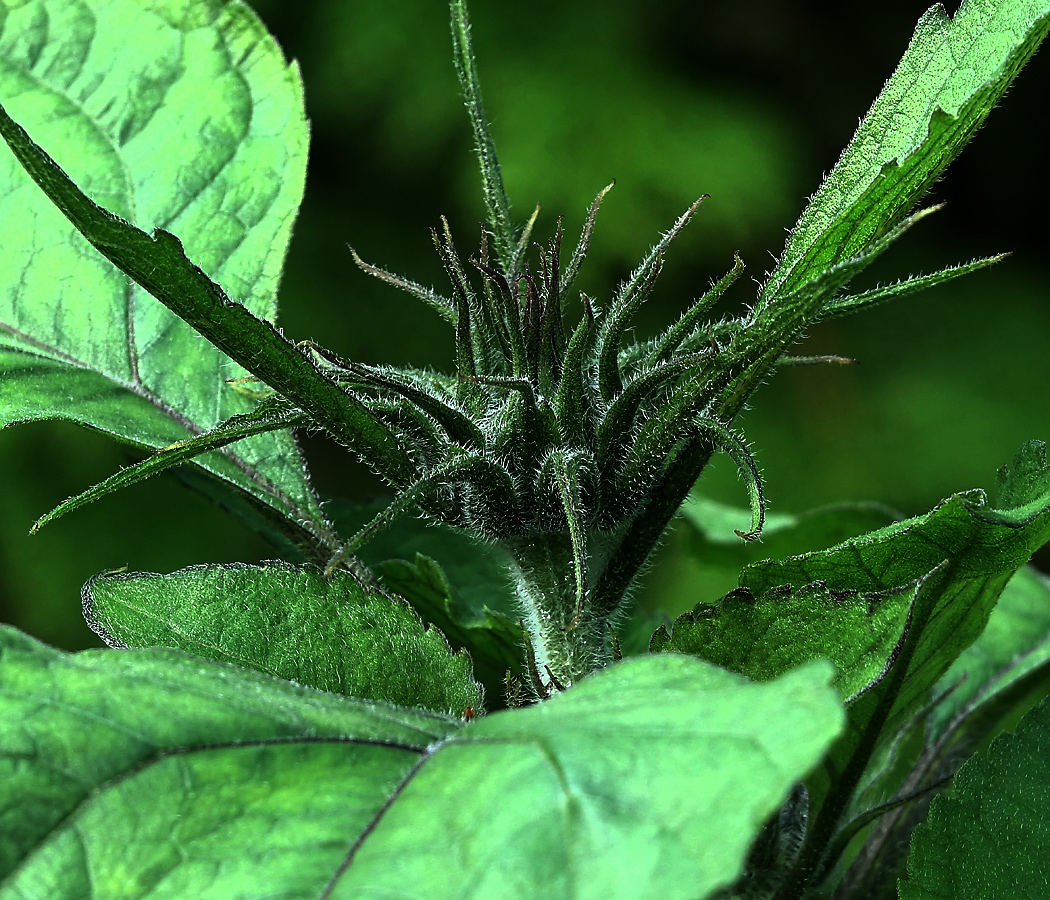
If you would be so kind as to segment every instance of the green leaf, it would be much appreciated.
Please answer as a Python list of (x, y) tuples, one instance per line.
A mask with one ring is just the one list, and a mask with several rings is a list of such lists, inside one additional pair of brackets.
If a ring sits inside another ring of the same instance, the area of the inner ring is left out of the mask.
[(315, 568), (269, 563), (261, 566), (231, 565), (196, 566), (168, 575), (136, 573), (103, 573), (92, 578), (83, 589), (84, 612), (89, 624), (111, 647), (171, 647), (206, 659), (232, 663), (325, 691), (459, 715), (467, 708), (482, 708), (481, 687), (472, 679), (470, 658), (462, 653), (453, 655), (444, 637), (433, 628), (425, 630), (416, 613), (403, 601), (366, 590), (348, 573), (336, 572), (330, 582)]
[(401, 559), (391, 559), (373, 567), (385, 587), (395, 592), (409, 602), (425, 621), (439, 629), (455, 649), (465, 649), (473, 662), (475, 677), (484, 685), (488, 709), (503, 706), (506, 673), (509, 669), (519, 677), (525, 677), (523, 653), (524, 634), (518, 622), (503, 614), (484, 607), (474, 610), (464, 605), (450, 585), (441, 566), (423, 554), (416, 554), (414, 562)]
[(807, 206), (791, 234), (778, 265), (764, 287), (761, 302), (767, 304), (794, 291), (818, 275), (864, 250), (904, 216), (969, 140), (1050, 29), (1050, 5), (1044, 0), (1016, 0), (1007, 4), (992, 0), (966, 0), (951, 20), (940, 3), (930, 8), (918, 22), (913, 38), (898, 67), (863, 120), (841, 158)]
[(927, 514), (895, 524), (821, 552), (750, 565), (740, 574), (741, 593), (729, 595), (720, 607), (701, 607), (680, 617), (670, 635), (657, 633), (653, 645), (689, 651), (751, 677), (768, 678), (815, 657), (831, 659), (838, 669), (837, 686), (851, 702), (847, 708), (847, 729), (830, 752), (823, 771), (809, 782), (816, 814), (793, 879), (799, 889), (813, 874), (880, 740), (886, 742), (929, 697), (931, 690), (959, 654), (981, 633), (1006, 582), (1050, 536), (1050, 474), (1043, 442), (1023, 444), (1010, 466), (1000, 471), (997, 506), (990, 506), (981, 490), (955, 495)]
[(305, 424), (301, 413), (275, 397), (264, 401), (253, 412), (232, 417), (204, 434), (165, 447), (141, 462), (125, 468), (84, 492), (67, 500), (35, 522), (31, 531), (35, 533), (45, 524), (102, 497), (199, 456), (210, 450), (223, 447), (251, 436)]
[[(425, 621), (439, 629), (455, 649), (466, 649), (474, 663), (474, 673), (485, 689), (488, 708), (501, 706), (507, 670), (524, 677), (524, 639), (504, 557), (500, 551), (442, 524), (405, 515), (376, 535), (358, 551), (361, 559), (377, 575), (384, 586), (409, 601)], [(352, 535), (389, 504), (389, 500), (379, 499), (369, 504), (357, 505), (336, 499), (325, 507), (342, 535)]]
[(746, 852), (762, 821), (782, 803), (794, 782), (813, 766), (841, 725), (841, 709), (825, 683), (829, 669), (817, 663), (764, 686), (681, 656), (633, 658), (595, 674), (545, 704), (486, 716), (440, 747), (404, 788), (370, 835), (349, 857), (349, 866), (332, 893), (333, 900), (397, 896), (480, 898), (552, 897), (696, 900), (739, 878)]
[(6, 627), (0, 636), (0, 900), (71, 900), (78, 897), (193, 897), (208, 900), (237, 898), (371, 897), (486, 898), (555, 897), (696, 900), (739, 877), (749, 844), (760, 826), (819, 758), (842, 724), (826, 664), (815, 663), (764, 686), (684, 656), (638, 658), (599, 672), (546, 704), (485, 716), (464, 729), (445, 717), (319, 693), (244, 670), (160, 650), (58, 653)]
[[(817, 656), (836, 660), (846, 693), (879, 677), (887, 660), (864, 654), (869, 641), (879, 635), (893, 647), (904, 634), (906, 623), (913, 646), (908, 655), (906, 685), (895, 708), (896, 720), (918, 705), (956, 657), (979, 636), (1006, 582), (1050, 536), (1050, 474), (1043, 442), (1025, 443), (1000, 478), (1001, 509), (988, 506), (983, 490), (957, 494), (926, 515), (899, 522), (824, 551), (750, 565), (740, 574), (741, 591), (716, 610), (699, 608), (679, 620), (693, 633), (696, 653), (742, 673), (767, 678)], [(773, 632), (749, 631), (755, 620), (777, 623)], [(821, 634), (822, 651), (816, 654), (812, 634)], [(869, 626), (858, 630), (856, 617), (866, 618)], [(683, 640), (674, 644), (674, 649), (685, 650)], [(768, 660), (780, 661), (766, 669)]]
[(908, 877), (899, 883), (900, 900), (984, 900), (995, 897), (1044, 897), (1047, 891), (1047, 861), (1050, 857), (1050, 766), (1050, 700), (1046, 700), (1023, 718), (1015, 734), (1003, 734), (994, 741), (988, 753), (972, 757), (957, 773), (950, 794), (933, 801), (928, 822), (916, 830), (908, 863)]
[[(45, 141), (84, 190), (120, 214), (150, 227), (177, 229), (186, 236), (187, 251), (258, 317), (271, 318), (292, 223), (303, 193), (307, 140), (300, 78), (251, 11), (239, 3), (174, 6), (159, 16), (150, 4), (88, 1), (56, 8), (39, 0), (30, 0), (0, 15), (0, 100)], [(225, 383), (243, 371), (98, 256), (32, 183), (16, 158), (4, 150), (0, 154), (0, 243), (5, 253), (0, 281), (0, 425), (55, 417), (79, 422), (144, 448), (163, 447), (207, 430), (255, 405)], [(251, 438), (226, 451), (201, 457), (196, 464), (320, 536), (327, 529), (291, 434), (282, 431)], [(5, 115), (1, 117), (5, 137), (19, 139)]]
[(164, 650), (92, 651), (72, 655), (53, 650), (7, 627), (0, 628), (0, 899), (69, 900), (79, 897), (193, 897), (226, 900), (236, 897), (298, 898), (319, 895), (354, 839), (382, 809), (389, 796), (430, 745), (456, 731), (458, 723), (443, 716), (325, 694), (245, 670)]
[[(1028, 566), (1018, 571), (1005, 587), (982, 634), (960, 656), (933, 690), (935, 700), (889, 743), (879, 748), (852, 805), (861, 822), (865, 811), (889, 799), (935, 787), (956, 775), (961, 765), (994, 733), (1017, 722), (1021, 715), (1046, 696), (1050, 669), (1045, 663), (1050, 655), (1050, 579)], [(926, 819), (927, 804), (914, 802), (884, 818), (867, 838), (848, 879), (856, 897), (873, 893), (875, 884), (891, 882), (903, 868), (909, 837), (918, 823)]]

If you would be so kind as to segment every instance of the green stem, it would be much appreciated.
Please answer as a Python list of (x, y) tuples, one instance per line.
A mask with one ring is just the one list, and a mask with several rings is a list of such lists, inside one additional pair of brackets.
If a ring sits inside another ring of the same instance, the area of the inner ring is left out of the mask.
[(566, 687), (613, 661), (607, 643), (606, 617), (596, 613), (592, 604), (586, 603), (577, 622), (578, 588), (572, 540), (568, 532), (543, 532), (509, 540), (503, 543), (511, 558), (511, 570), (516, 593), (536, 656), (537, 668), (542, 676), (547, 665), (560, 684)]

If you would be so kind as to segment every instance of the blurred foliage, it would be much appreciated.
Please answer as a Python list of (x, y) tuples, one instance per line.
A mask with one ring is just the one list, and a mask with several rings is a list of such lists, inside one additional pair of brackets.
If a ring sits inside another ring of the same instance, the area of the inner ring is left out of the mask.
[[(546, 237), (560, 214), (573, 241), (593, 194), (615, 177), (617, 185), (602, 208), (581, 288), (602, 300), (657, 237), (701, 192), (713, 195), (672, 251), (650, 307), (637, 324), (642, 335), (677, 313), (740, 255), (757, 281), (783, 247), (784, 235), (898, 60), (926, 0), (840, 7), (785, 0), (581, 0), (513, 5), (475, 0), (471, 8), (483, 87), (512, 202), (521, 219), (542, 202), (537, 234)], [(815, 328), (801, 352), (841, 354), (859, 360), (859, 366), (794, 368), (778, 372), (739, 421), (759, 455), (774, 511), (798, 511), (845, 500), (878, 500), (913, 515), (954, 491), (981, 485), (1026, 439), (1050, 439), (1050, 393), (1022, 386), (1050, 383), (1050, 283), (1045, 248), (1047, 118), (1043, 114), (1050, 60), (1038, 55), (983, 131), (931, 193), (949, 205), (891, 251), (866, 280), (873, 283), (1003, 250), (1015, 255), (999, 266), (918, 298)], [(303, 71), (313, 138), (309, 181), (281, 295), (281, 323), (293, 338), (314, 338), (344, 355), (368, 362), (445, 366), (451, 361), (452, 333), (417, 302), (357, 272), (344, 245), (349, 241), (366, 259), (429, 284), (444, 281), (427, 232), (446, 214), (464, 252), (476, 245), (482, 211), (468, 128), (451, 65), (446, 5), (438, 0), (300, 0), (256, 0), (253, 5)], [(65, 648), (94, 642), (79, 616), (79, 586), (99, 569), (126, 564), (138, 570), (170, 571), (194, 563), (262, 559), (274, 552), (230, 517), (166, 477), (117, 495), (28, 537), (33, 518), (129, 461), (127, 451), (96, 435), (61, 425), (32, 425), (0, 432), (0, 617)], [(380, 487), (339, 449), (309, 436), (305, 441), (319, 488), (327, 494), (364, 498)], [(744, 495), (732, 466), (717, 460), (700, 484), (705, 494), (738, 504)], [(745, 277), (725, 298), (729, 305), (750, 302), (755, 287)], [(409, 338), (388, 338), (390, 320), (419, 322)]]

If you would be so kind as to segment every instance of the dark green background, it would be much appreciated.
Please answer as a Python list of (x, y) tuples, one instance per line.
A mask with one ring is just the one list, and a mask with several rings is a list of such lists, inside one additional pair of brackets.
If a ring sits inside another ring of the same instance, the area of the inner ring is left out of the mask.
[[(740, 253), (749, 268), (725, 301), (727, 310), (748, 303), (807, 197), (830, 167), (903, 51), (925, 2), (891, 2), (828, 13), (826, 6), (773, 0), (535, 0), (527, 5), (475, 0), (471, 10), (482, 81), (512, 203), (522, 219), (541, 201), (540, 235), (547, 236), (560, 213), (573, 242), (590, 198), (613, 177), (618, 185), (606, 200), (580, 287), (601, 300), (698, 194), (712, 194), (672, 252), (651, 306), (637, 324), (641, 335), (674, 316)], [(803, 352), (843, 354), (860, 360), (860, 366), (787, 370), (774, 375), (739, 422), (757, 450), (773, 510), (792, 511), (846, 499), (878, 499), (913, 515), (955, 490), (994, 484), (994, 472), (1028, 438), (1050, 439), (1050, 285), (1047, 256), (1047, 115), (1050, 58), (1044, 49), (930, 198), (949, 205), (890, 252), (865, 285), (1008, 249), (1015, 255), (995, 269), (868, 314), (814, 328)], [(313, 138), (307, 196), (294, 238), (281, 297), (281, 322), (292, 338), (311, 338), (360, 361), (448, 366), (452, 334), (434, 314), (356, 270), (344, 245), (350, 241), (365, 258), (425, 283), (443, 282), (427, 230), (446, 214), (465, 254), (476, 244), (481, 207), (466, 122), (450, 61), (447, 11), (442, 0), (257, 0), (255, 7), (303, 71)], [(0, 433), (0, 617), (62, 647), (86, 646), (95, 640), (79, 617), (79, 585), (103, 567), (167, 572), (193, 563), (263, 559), (274, 552), (235, 521), (167, 476), (127, 491), (27, 536), (34, 518), (130, 460), (127, 450), (92, 433), (59, 424), (36, 424)], [(320, 439), (305, 441), (318, 486), (325, 495), (365, 496), (381, 488), (352, 460)], [(705, 476), (705, 489), (716, 498), (744, 503), (745, 495), (731, 467), (718, 461)]]

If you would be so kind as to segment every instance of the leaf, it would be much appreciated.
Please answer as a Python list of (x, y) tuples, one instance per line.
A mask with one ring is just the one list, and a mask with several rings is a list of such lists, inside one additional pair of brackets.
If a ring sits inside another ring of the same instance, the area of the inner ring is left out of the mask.
[(168, 575), (140, 573), (103, 573), (92, 578), (83, 589), (84, 612), (90, 626), (112, 647), (171, 647), (207, 659), (239, 665), (324, 691), (460, 715), (467, 708), (482, 708), (481, 690), (472, 677), (470, 659), (463, 653), (453, 655), (444, 637), (433, 628), (425, 630), (416, 613), (403, 601), (364, 590), (351, 574), (336, 572), (330, 582), (316, 569), (271, 562), (261, 566), (231, 565), (196, 566)]
[(1050, 806), (1050, 700), (1045, 700), (1022, 719), (1015, 734), (1003, 734), (994, 741), (988, 753), (972, 757), (957, 773), (950, 794), (933, 801), (928, 823), (919, 826), (914, 837), (908, 863), (908, 878), (899, 882), (900, 900), (983, 900), (994, 897), (1041, 897), (1047, 894), (1047, 861), (1050, 857), (1050, 819), (1045, 812)]
[[(891, 798), (933, 788), (956, 775), (961, 765), (989, 738), (1046, 696), (1050, 653), (1050, 586), (1046, 577), (1028, 565), (1017, 572), (1004, 589), (981, 636), (961, 654), (932, 692), (936, 700), (875, 754), (852, 806), (862, 822), (865, 811)], [(928, 803), (920, 799), (883, 817), (871, 832), (848, 877), (849, 895), (864, 896), (874, 893), (874, 885), (891, 883), (903, 869), (909, 839), (916, 825), (927, 818)]]
[(90, 651), (72, 655), (53, 650), (10, 628), (1, 627), (0, 640), (0, 895), (4, 900), (164, 896), (211, 898), (258, 897), (261, 885), (272, 898), (318, 896), (346, 851), (349, 837), (364, 829), (429, 745), (456, 731), (458, 723), (444, 716), (349, 699), (304, 688), (232, 666), (204, 661), (166, 650)]
[(519, 623), (500, 613), (484, 608), (477, 614), (457, 601), (440, 565), (422, 554), (417, 554), (414, 563), (396, 559), (387, 561), (374, 568), (383, 584), (409, 602), (425, 621), (439, 629), (455, 649), (465, 649), (473, 662), (475, 675), (484, 686), (489, 709), (502, 707), (505, 690), (505, 677), (508, 669), (522, 679), (526, 675), (523, 656), (524, 634)]
[[(489, 709), (501, 703), (507, 669), (524, 676), (523, 636), (507, 570), (500, 551), (449, 527), (406, 515), (375, 536), (359, 550), (359, 556), (380, 579), (384, 586), (408, 600), (427, 623), (439, 628), (456, 650), (465, 648), (473, 659), (475, 676), (484, 685)], [(382, 499), (360, 506), (336, 499), (325, 507), (342, 534), (352, 535), (390, 502)]]
[[(869, 635), (885, 628), (894, 642), (902, 636), (904, 625), (910, 620), (909, 639), (915, 642), (908, 663), (907, 685), (896, 707), (896, 719), (915, 708), (955, 658), (980, 634), (999, 595), (1008, 580), (1050, 536), (1050, 471), (1042, 441), (1023, 444), (1010, 466), (1003, 469), (999, 493), (1004, 508), (989, 507), (981, 490), (954, 495), (929, 513), (888, 526), (825, 551), (753, 564), (742, 571), (739, 585), (747, 594), (731, 595), (724, 614), (696, 610), (681, 620), (698, 626), (705, 647), (726, 647), (703, 651), (716, 654), (723, 665), (750, 676), (755, 660), (778, 657), (783, 661), (765, 673), (766, 678), (814, 657), (811, 633), (822, 634), (823, 658), (847, 658), (863, 647)], [(791, 609), (791, 621), (779, 621), (775, 635), (748, 634), (747, 656), (735, 658), (728, 645), (744, 646), (741, 619), (759, 615), (775, 618), (776, 609)], [(848, 685), (867, 682), (883, 664), (870, 657), (864, 664), (850, 663), (841, 671)], [(868, 634), (852, 627), (849, 609), (871, 615)], [(795, 646), (783, 643), (795, 634)]]
[(826, 681), (830, 670), (819, 662), (763, 686), (683, 656), (646, 657), (603, 670), (545, 704), (486, 716), (462, 730), (445, 717), (319, 693), (244, 670), (161, 650), (58, 653), (6, 627), (0, 639), (0, 899), (68, 900), (84, 896), (234, 898), (370, 897), (501, 898), (568, 896), (579, 898), (699, 898), (739, 877), (747, 847), (760, 825), (824, 751), (841, 726), (842, 711)]
[(43, 525), (108, 494), (144, 480), (152, 475), (193, 459), (210, 450), (223, 447), (253, 435), (305, 424), (301, 413), (274, 397), (262, 402), (252, 412), (232, 417), (209, 431), (195, 437), (177, 442), (159, 450), (143, 461), (125, 468), (80, 494), (68, 499), (34, 523), (30, 533), (36, 533)]
[(415, 774), (366, 840), (351, 853), (347, 870), (337, 882), (332, 899), (407, 896), (482, 898), (554, 897), (695, 900), (738, 878), (749, 844), (763, 819), (784, 800), (794, 780), (813, 766), (841, 724), (841, 710), (825, 684), (828, 668), (817, 663), (769, 685), (758, 685), (686, 657), (666, 656), (633, 659), (599, 672), (543, 705), (488, 715), (439, 748)]
[(951, 20), (941, 4), (934, 5), (920, 18), (910, 44), (896, 70), (860, 124), (848, 147), (806, 208), (792, 232), (776, 269), (763, 289), (761, 303), (765, 305), (796, 290), (821, 273), (859, 253), (884, 234), (909, 211), (972, 136), (1050, 29), (1050, 7), (1045, 0), (1019, 0), (1006, 4), (990, 0), (966, 0)]
[[(1050, 474), (1043, 442), (1023, 444), (1011, 464), (1000, 471), (997, 508), (988, 505), (982, 490), (955, 495), (929, 513), (884, 528), (825, 551), (750, 565), (740, 574), (741, 593), (731, 594), (719, 608), (698, 608), (680, 617), (670, 634), (657, 632), (653, 646), (695, 653), (748, 676), (766, 679), (815, 657), (831, 659), (838, 670), (837, 685), (848, 703), (846, 729), (808, 784), (815, 814), (790, 885), (795, 891), (818, 873), (822, 857), (880, 741), (884, 746), (916, 710), (927, 703), (931, 690), (959, 654), (980, 634), (1006, 582), (1050, 536)], [(674, 639), (681, 622), (683, 635)]]
[[(0, 99), (53, 150), (84, 190), (120, 214), (150, 227), (175, 228), (185, 235), (187, 251), (258, 317), (273, 318), (277, 285), (304, 182), (307, 136), (300, 79), (253, 13), (241, 4), (220, 2), (167, 8), (162, 16), (148, 4), (66, 3), (60, 14), (40, 0), (28, 0), (0, 16)], [(0, 277), (0, 424), (56, 418), (79, 422), (144, 448), (160, 448), (210, 429), (233, 415), (249, 412), (254, 404), (225, 384), (242, 371), (95, 253), (31, 182), (14, 156), (0, 153), (0, 239), (5, 255)], [(198, 465), (319, 536), (328, 530), (290, 433), (282, 431), (250, 438), (229, 450), (199, 458)], [(4, 136), (18, 139), (4, 115)]]

